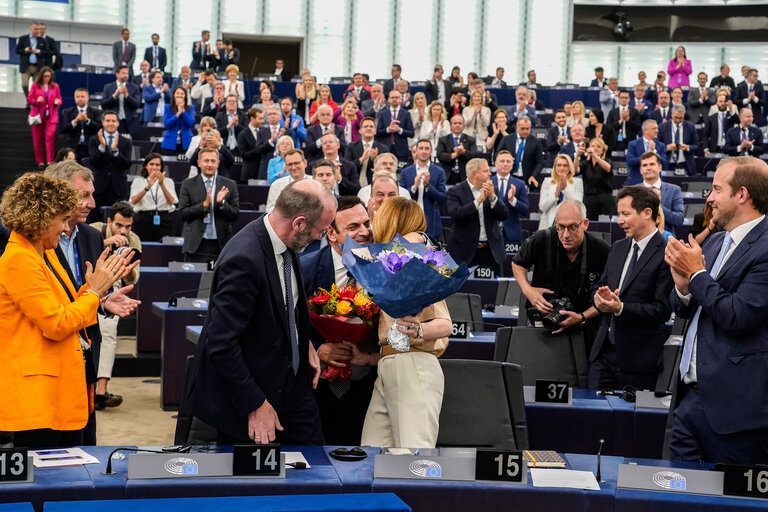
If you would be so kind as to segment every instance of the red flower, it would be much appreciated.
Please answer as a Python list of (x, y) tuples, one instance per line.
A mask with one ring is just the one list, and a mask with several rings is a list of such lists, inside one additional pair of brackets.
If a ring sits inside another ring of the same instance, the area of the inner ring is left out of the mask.
[(331, 299), (330, 295), (318, 292), (316, 295), (312, 296), (309, 300), (314, 304), (319, 305), (323, 305), (327, 304), (330, 300)]
[(338, 295), (339, 299), (345, 299), (351, 301), (353, 301), (357, 292), (356, 287), (350, 286), (351, 287), (346, 287), (338, 291)]

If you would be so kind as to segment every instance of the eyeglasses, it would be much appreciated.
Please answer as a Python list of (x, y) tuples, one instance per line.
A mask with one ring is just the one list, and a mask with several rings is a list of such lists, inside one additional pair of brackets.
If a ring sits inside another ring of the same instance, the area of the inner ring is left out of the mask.
[(578, 224), (574, 224), (567, 226), (557, 225), (556, 223), (555, 228), (558, 233), (561, 233), (567, 229), (569, 233), (574, 234), (581, 227), (582, 223), (576, 223)]
[(296, 167), (300, 166), (303, 162), (304, 161), (301, 161), (297, 162), (287, 162), (283, 165), (286, 167)]

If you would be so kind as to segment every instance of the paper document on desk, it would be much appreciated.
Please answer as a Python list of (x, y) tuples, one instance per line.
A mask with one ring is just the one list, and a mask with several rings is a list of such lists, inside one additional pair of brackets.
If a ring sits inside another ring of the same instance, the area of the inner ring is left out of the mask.
[(287, 465), (290, 463), (302, 462), (306, 464), (306, 469), (310, 469), (311, 467), (301, 452), (282, 452), (285, 456), (285, 461), (286, 469), (296, 469)]
[(97, 458), (87, 453), (80, 448), (57, 448), (59, 449), (36, 450), (28, 452), (33, 458), (34, 467), (38, 468), (67, 466), (100, 463)]
[(531, 479), (534, 487), (543, 487), (566, 488), (593, 490), (601, 490), (593, 473), (588, 471), (579, 471), (563, 469), (539, 468), (530, 468)]

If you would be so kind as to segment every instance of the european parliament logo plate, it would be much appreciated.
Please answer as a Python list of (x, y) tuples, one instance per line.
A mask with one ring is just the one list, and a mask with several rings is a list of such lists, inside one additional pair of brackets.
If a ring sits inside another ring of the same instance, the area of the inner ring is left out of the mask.
[(633, 464), (619, 464), (618, 469), (618, 477), (617, 488), (624, 488), (655, 491), (672, 492), (687, 494), (697, 494), (719, 496), (723, 496), (723, 473), (721, 472), (687, 469), (667, 466), (645, 466)]
[(474, 457), (456, 457), (416, 455), (412, 456), (379, 454), (375, 456), (374, 465), (374, 478), (389, 478), (419, 480), (475, 481), (475, 464)]

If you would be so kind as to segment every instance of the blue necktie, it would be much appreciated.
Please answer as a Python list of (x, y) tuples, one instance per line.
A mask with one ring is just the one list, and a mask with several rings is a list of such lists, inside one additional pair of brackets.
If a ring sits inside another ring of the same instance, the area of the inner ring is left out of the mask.
[(292, 359), (291, 363), (295, 375), (298, 371), (300, 360), (296, 326), (295, 311), (293, 305), (292, 280), (292, 255), (289, 249), (283, 253), (283, 269), (285, 284), (285, 297), (286, 313), (290, 335)]
[[(693, 347), (696, 339), (699, 319), (702, 308), (700, 305), (696, 311), (685, 336), (684, 345), (679, 368), (681, 379), (688, 373), (692, 357)], [(730, 232), (726, 232), (724, 237), (722, 246), (715, 262), (710, 271), (711, 277), (716, 278), (721, 267), (726, 254), (732, 243), (732, 238)]]
[(500, 181), (500, 187), (499, 194), (502, 199), (505, 200), (506, 196), (506, 186), (507, 178), (501, 178)]
[(520, 165), (524, 151), (525, 142), (524, 138), (518, 146), (518, 147), (514, 164), (513, 174), (517, 175), (521, 173), (520, 170)]

